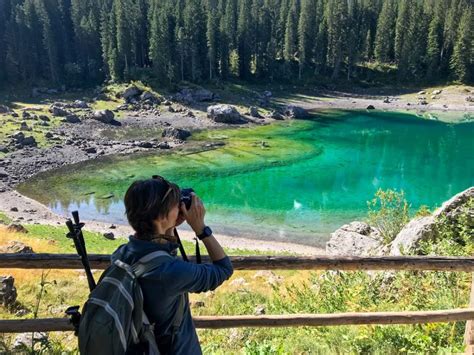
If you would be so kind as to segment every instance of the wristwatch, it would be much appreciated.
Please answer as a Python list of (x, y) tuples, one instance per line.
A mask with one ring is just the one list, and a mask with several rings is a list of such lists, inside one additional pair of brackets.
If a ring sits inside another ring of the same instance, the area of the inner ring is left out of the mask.
[(213, 232), (212, 231), (210, 227), (206, 226), (205, 226), (202, 233), (198, 235), (197, 236), (199, 240), (202, 240), (207, 237), (211, 236)]

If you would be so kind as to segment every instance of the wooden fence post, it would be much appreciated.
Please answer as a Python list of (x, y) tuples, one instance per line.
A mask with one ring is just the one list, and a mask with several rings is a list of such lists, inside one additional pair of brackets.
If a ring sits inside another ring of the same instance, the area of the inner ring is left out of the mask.
[[(469, 320), (466, 322), (465, 335), (464, 340), (466, 348), (465, 349), (465, 353), (468, 354), (474, 354), (474, 320)], [(471, 308), (474, 304), (474, 274), (473, 272), (472, 277), (471, 287), (470, 298), (470, 306)]]

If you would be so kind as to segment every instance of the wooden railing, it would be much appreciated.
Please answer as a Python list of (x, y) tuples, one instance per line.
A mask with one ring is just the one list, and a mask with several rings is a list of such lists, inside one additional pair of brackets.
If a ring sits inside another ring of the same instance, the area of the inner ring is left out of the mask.
[[(317, 314), (239, 316), (199, 316), (193, 318), (197, 328), (272, 327), (310, 326), (358, 325), (379, 324), (410, 324), (444, 322), (467, 321), (465, 339), (467, 353), (472, 353), (474, 348), (474, 287), (471, 294), (470, 308), (429, 311), (395, 312), (373, 312)], [(278, 269), (307, 270), (389, 270), (474, 272), (474, 258), (466, 257), (401, 256), (373, 257), (311, 256), (307, 257), (279, 256), (233, 256), (231, 259), (235, 270), (274, 270)], [(71, 254), (0, 254), (0, 268), (45, 269), (81, 269), (82, 265), (78, 256)], [(42, 331), (71, 331), (73, 328), (68, 318), (51, 318), (47, 319), (0, 320), (0, 333), (8, 333)], [(104, 269), (110, 265), (110, 255), (90, 255), (89, 258), (92, 269)], [(203, 262), (209, 262), (208, 257), (203, 257)]]

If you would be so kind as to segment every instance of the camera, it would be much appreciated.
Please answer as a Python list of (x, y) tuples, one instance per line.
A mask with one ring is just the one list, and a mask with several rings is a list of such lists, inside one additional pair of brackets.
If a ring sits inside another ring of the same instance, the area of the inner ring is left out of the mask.
[(184, 188), (180, 190), (181, 195), (180, 198), (180, 202), (184, 202), (185, 205), (187, 210), (189, 210), (191, 206), (192, 200), (192, 198), (191, 193), (195, 191), (191, 188)]

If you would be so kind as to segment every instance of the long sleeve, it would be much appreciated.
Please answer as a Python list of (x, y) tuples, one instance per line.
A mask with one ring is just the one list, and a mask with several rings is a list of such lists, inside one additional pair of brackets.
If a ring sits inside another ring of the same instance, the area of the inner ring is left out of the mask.
[(176, 293), (188, 292), (195, 293), (203, 292), (213, 290), (219, 286), (233, 274), (233, 270), (232, 263), (227, 255), (225, 258), (215, 261), (211, 264), (196, 264), (177, 260), (168, 264), (165, 268), (161, 270), (161, 278), (169, 288), (169, 292)]

